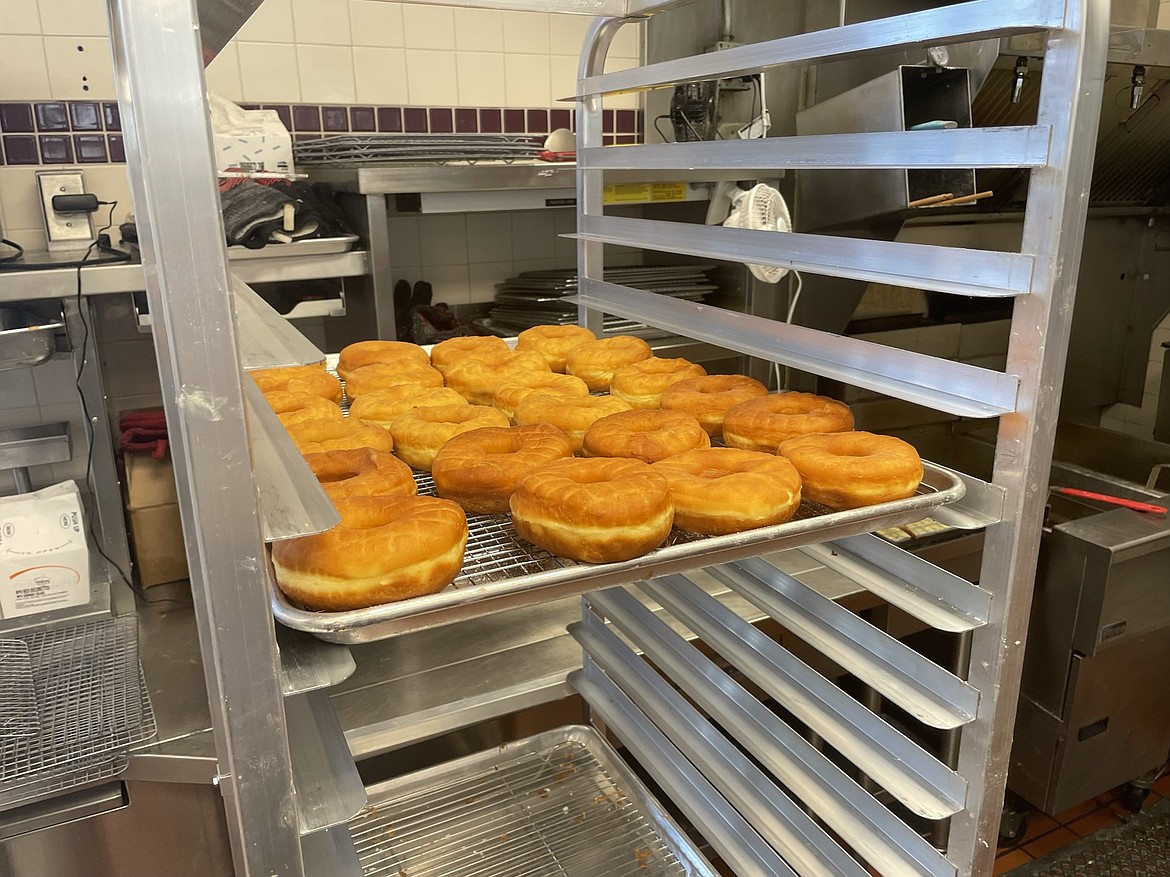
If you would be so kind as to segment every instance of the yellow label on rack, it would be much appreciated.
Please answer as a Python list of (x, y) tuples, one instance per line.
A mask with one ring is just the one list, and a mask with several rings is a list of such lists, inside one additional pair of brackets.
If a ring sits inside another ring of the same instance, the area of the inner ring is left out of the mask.
[(686, 200), (686, 182), (658, 182), (654, 183), (605, 185), (603, 191), (603, 203), (612, 204), (681, 201)]

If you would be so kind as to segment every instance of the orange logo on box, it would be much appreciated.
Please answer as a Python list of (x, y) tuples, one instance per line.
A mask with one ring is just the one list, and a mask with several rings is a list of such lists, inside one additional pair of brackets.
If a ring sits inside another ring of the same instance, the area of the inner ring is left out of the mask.
[(62, 565), (45, 565), (41, 566), (33, 567), (18, 571), (9, 576), (10, 580), (14, 580), (26, 574), (46, 569), (60, 569), (67, 570), (73, 574), (74, 580), (73, 584), (80, 582), (80, 575), (76, 569)]

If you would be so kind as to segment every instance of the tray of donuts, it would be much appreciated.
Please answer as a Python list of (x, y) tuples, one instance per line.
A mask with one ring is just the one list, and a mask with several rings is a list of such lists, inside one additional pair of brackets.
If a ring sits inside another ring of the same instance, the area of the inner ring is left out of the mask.
[(494, 337), (455, 337), (428, 349), (402, 342), (360, 341), (320, 365), (252, 373), (340, 514), (341, 523), (329, 532), (273, 543), (270, 551), (273, 611), (281, 623), (339, 643), (360, 643), (637, 579), (920, 520), (933, 508), (962, 497), (964, 483), (951, 471), (921, 461), (913, 447), (893, 437), (854, 431), (851, 411), (841, 402), (801, 392), (772, 393), (751, 377), (708, 374), (695, 362), (655, 357), (645, 340), (627, 335), (598, 339), (582, 326), (538, 326), (509, 341)]

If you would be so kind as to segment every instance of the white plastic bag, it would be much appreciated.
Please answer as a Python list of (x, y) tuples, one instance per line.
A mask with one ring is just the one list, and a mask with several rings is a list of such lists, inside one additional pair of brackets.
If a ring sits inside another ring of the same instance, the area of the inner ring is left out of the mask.
[(290, 174), (294, 172), (291, 136), (276, 112), (272, 110), (246, 110), (215, 94), (208, 94), (217, 171), (236, 169), (247, 172), (283, 174)]
[(67, 481), (30, 493), (0, 498), (0, 617), (7, 619), (84, 604), (90, 600), (89, 557), (84, 519), (79, 490), (74, 482)]

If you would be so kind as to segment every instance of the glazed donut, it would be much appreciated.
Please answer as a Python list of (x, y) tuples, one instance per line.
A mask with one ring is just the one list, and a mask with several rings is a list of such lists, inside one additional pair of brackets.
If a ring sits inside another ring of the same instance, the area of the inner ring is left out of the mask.
[(706, 535), (723, 535), (788, 521), (798, 508), (801, 497), (801, 479), (795, 467), (786, 459), (770, 454), (731, 448), (709, 448), (689, 451), (655, 463), (651, 467), (667, 479), (675, 509), (675, 525), (683, 529)]
[(372, 340), (351, 344), (341, 349), (336, 370), (338, 375), (344, 380), (348, 380), (349, 374), (357, 369), (373, 364), (430, 366), (429, 355), (418, 345), (407, 342)]
[(393, 450), (393, 441), (390, 432), (381, 427), (365, 423), (359, 419), (351, 417), (340, 420), (328, 419), (308, 420), (286, 427), (298, 449), (303, 455), (328, 451), (368, 448), (388, 453)]
[(274, 390), (264, 395), (266, 399), (286, 428), (290, 424), (313, 419), (341, 419), (343, 415), (339, 405), (321, 397), (309, 394), (292, 392), (285, 390)]
[(684, 359), (652, 357), (644, 360), (619, 367), (614, 373), (610, 387), (611, 394), (640, 409), (659, 409), (662, 392), (669, 386), (683, 380), (707, 375), (703, 367)]
[(342, 398), (342, 388), (339, 379), (315, 365), (288, 369), (266, 369), (248, 372), (264, 395), (274, 391), (283, 391), (305, 393), (323, 398), (340, 405)]
[(504, 340), (496, 336), (462, 336), (441, 341), (432, 348), (430, 356), (431, 365), (445, 375), (448, 366), (461, 359), (501, 353), (511, 350)]
[(710, 448), (710, 439), (706, 432), (694, 417), (679, 411), (645, 410), (636, 409), (606, 416), (594, 422), (584, 434), (583, 451), (586, 456), (635, 458), (649, 464), (694, 448)]
[(806, 499), (834, 509), (851, 509), (909, 497), (915, 493), (923, 475), (922, 461), (914, 447), (895, 437), (864, 432), (838, 432), (840, 433), (808, 435), (788, 440), (780, 445), (778, 452), (792, 463), (800, 474)]
[(854, 421), (849, 407), (841, 402), (811, 393), (785, 392), (755, 398), (735, 406), (726, 413), (723, 426), (723, 441), (730, 447), (773, 453), (781, 442), (806, 434), (845, 432), (853, 429)]
[(390, 428), (399, 457), (414, 469), (430, 471), (435, 456), (445, 443), (456, 435), (485, 427), (509, 427), (508, 418), (492, 407), (463, 404), (416, 408), (403, 413), (393, 420)]
[(496, 385), (492, 398), (493, 405), (511, 419), (514, 419), (515, 410), (519, 403), (529, 396), (534, 395), (573, 396), (587, 396), (589, 391), (585, 383), (578, 378), (568, 375), (550, 372), (525, 371), (511, 375)]
[(600, 418), (630, 409), (629, 404), (610, 396), (559, 396), (533, 395), (520, 402), (515, 411), (515, 422), (519, 425), (543, 422), (553, 425), (568, 434), (573, 445), (574, 453), (581, 454), (585, 432)]
[(553, 372), (564, 373), (566, 369), (566, 356), (568, 351), (582, 343), (596, 340), (594, 333), (587, 328), (575, 325), (540, 325), (521, 331), (518, 336), (516, 350), (533, 350), (544, 356)]
[(533, 351), (508, 351), (501, 353), (463, 358), (451, 364), (444, 374), (447, 385), (457, 391), (473, 404), (491, 405), (495, 387), (504, 380), (518, 373), (529, 371), (551, 373), (547, 363), (541, 355)]
[(305, 454), (305, 459), (331, 500), (343, 499), (357, 496), (409, 496), (417, 494), (417, 486), (410, 468), (392, 454), (366, 448)]
[(333, 611), (355, 609), (435, 593), (453, 581), (461, 568), (467, 539), (467, 521), (462, 509), (455, 503), (434, 497), (356, 497), (336, 500), (335, 505), (341, 517), (340, 525), (324, 533), (272, 543), (271, 554), (278, 587), (291, 599), (307, 609)]
[(349, 410), (350, 415), (386, 428), (399, 415), (415, 408), (442, 405), (463, 405), (467, 404), (463, 397), (455, 391), (445, 387), (425, 388), (421, 389), (411, 384), (402, 384), (383, 389), (373, 390), (363, 395), (352, 403)]
[(509, 510), (509, 499), (520, 479), (553, 460), (572, 456), (571, 442), (564, 432), (545, 422), (517, 427), (476, 429), (456, 436), (443, 445), (433, 461), (432, 472), (438, 496), (456, 501), (468, 514), (506, 514)]
[(666, 479), (642, 461), (622, 458), (571, 458), (552, 462), (522, 478), (512, 495), (510, 505), (514, 526), (521, 537), (559, 556), (590, 563), (614, 562), (637, 557), (657, 547), (668, 537), (673, 521), (673, 508)]
[(346, 396), (351, 400), (355, 400), (372, 391), (403, 385), (407, 385), (417, 388), (435, 388), (443, 386), (443, 376), (436, 370), (427, 365), (402, 364), (371, 364), (351, 371), (345, 385)]
[(712, 438), (721, 437), (725, 413), (736, 405), (758, 396), (765, 396), (768, 391), (762, 383), (746, 376), (734, 375), (710, 375), (679, 381), (669, 386), (662, 394), (661, 405), (663, 409), (684, 411), (695, 417)]
[(585, 342), (574, 347), (566, 354), (566, 373), (582, 378), (592, 391), (608, 391), (615, 370), (622, 366), (648, 359), (653, 355), (648, 342), (634, 336), (613, 336), (607, 338)]

